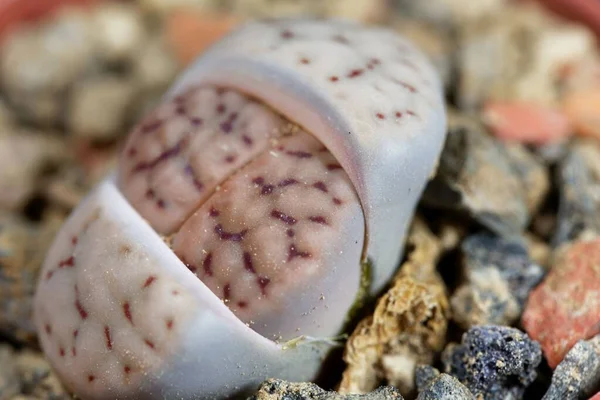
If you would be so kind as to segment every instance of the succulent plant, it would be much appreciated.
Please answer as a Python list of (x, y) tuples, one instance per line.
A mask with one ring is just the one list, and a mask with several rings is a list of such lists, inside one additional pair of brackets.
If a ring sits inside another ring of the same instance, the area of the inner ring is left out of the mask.
[(266, 377), (311, 381), (332, 345), (330, 338), (341, 330), (365, 280), (363, 264), (371, 264), (368, 293), (377, 293), (389, 279), (400, 260), (406, 229), (427, 179), (434, 171), (445, 136), (445, 116), (440, 82), (429, 62), (411, 44), (390, 31), (341, 21), (286, 19), (250, 23), (229, 35), (199, 58), (175, 83), (160, 105), (137, 125), (124, 148), (118, 170), (95, 189), (77, 208), (57, 236), (45, 262), (35, 298), (34, 316), (44, 351), (65, 384), (83, 399), (128, 398), (226, 398), (252, 390)]

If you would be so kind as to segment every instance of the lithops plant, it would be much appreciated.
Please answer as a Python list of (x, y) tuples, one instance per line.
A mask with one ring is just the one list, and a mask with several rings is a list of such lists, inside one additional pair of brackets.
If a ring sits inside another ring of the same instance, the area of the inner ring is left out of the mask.
[(371, 264), (370, 294), (382, 288), (399, 263), (406, 229), (428, 177), (433, 173), (445, 136), (445, 118), (440, 82), (429, 62), (413, 46), (390, 31), (341, 21), (288, 19), (249, 23), (207, 51), (178, 79), (161, 104), (135, 128), (124, 149), (118, 170), (89, 195), (62, 228), (46, 259), (35, 300), (35, 319), (44, 351), (67, 386), (82, 398), (225, 398), (252, 390), (267, 376), (299, 381), (313, 379), (331, 346), (331, 338), (339, 333), (360, 291), (365, 263)]

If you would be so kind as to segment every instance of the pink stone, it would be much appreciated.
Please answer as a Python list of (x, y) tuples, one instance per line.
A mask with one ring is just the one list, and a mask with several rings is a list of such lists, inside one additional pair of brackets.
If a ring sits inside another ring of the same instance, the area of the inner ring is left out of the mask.
[(563, 140), (572, 134), (572, 127), (568, 118), (560, 110), (537, 104), (512, 102), (488, 102), (484, 108), (483, 114), (485, 122), (495, 136), (503, 140), (525, 143), (542, 144), (555, 142)]
[(588, 339), (600, 333), (600, 257), (600, 239), (584, 240), (568, 245), (560, 251), (551, 271), (545, 279), (530, 295), (522, 319), (523, 326), (532, 338), (540, 342), (545, 356), (552, 369), (556, 367), (575, 343), (580, 340)]

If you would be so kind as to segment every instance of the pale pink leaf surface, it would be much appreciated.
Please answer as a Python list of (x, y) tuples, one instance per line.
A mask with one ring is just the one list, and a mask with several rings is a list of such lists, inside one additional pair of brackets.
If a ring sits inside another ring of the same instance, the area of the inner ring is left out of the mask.
[(174, 251), (203, 282), (235, 312), (237, 316), (266, 337), (290, 339), (300, 334), (327, 336), (340, 329), (358, 291), (360, 276), (360, 260), (364, 237), (364, 218), (356, 195), (346, 175), (332, 155), (313, 137), (300, 130), (275, 142), (273, 148), (262, 154), (230, 179), (191, 216), (174, 237)]
[(168, 234), (177, 229), (183, 222), (212, 192), (227, 177), (267, 147), (269, 138), (279, 135), (283, 121), (272, 111), (233, 91), (205, 87), (190, 89), (174, 100), (161, 105), (134, 128), (122, 156), (119, 171), (119, 186), (125, 195), (140, 213), (159, 233)]

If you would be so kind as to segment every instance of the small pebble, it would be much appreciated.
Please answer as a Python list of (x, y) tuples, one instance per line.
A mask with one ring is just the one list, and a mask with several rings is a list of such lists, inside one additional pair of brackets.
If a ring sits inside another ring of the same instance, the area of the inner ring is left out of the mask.
[(423, 201), (426, 205), (440, 209), (451, 209), (469, 214), (478, 222), (496, 234), (508, 237), (521, 234), (529, 220), (527, 197), (523, 183), (515, 170), (502, 144), (489, 135), (476, 119), (450, 112), (449, 119), (449, 130), (436, 177), (429, 184), (424, 194)]
[(16, 362), (16, 366), (21, 383), (23, 394), (30, 394), (41, 399), (64, 400), (69, 400), (72, 398), (65, 389), (58, 378), (53, 372), (43, 354), (29, 350), (25, 350), (17, 354)]
[(454, 377), (445, 373), (440, 374), (435, 368), (428, 366), (418, 366), (416, 373), (416, 380), (419, 393), (417, 400), (475, 400), (475, 398), (467, 388)]
[(164, 91), (167, 86), (173, 81), (180, 68), (175, 56), (172, 51), (168, 46), (166, 39), (163, 35), (157, 35), (147, 39), (136, 51), (133, 63), (133, 75), (137, 85), (144, 91)]
[(493, 267), (485, 267), (467, 272), (467, 282), (458, 287), (451, 298), (452, 318), (462, 329), (468, 329), (473, 326), (490, 324), (501, 325), (510, 325), (518, 319), (522, 309), (511, 292), (507, 282), (501, 275), (499, 270)]
[(240, 21), (235, 17), (230, 14), (225, 14), (214, 12), (202, 12), (191, 9), (180, 9), (172, 12), (168, 17), (165, 27), (170, 44), (179, 62), (183, 65), (187, 65), (211, 45), (220, 39), (236, 27)]
[(537, 377), (536, 368), (541, 361), (541, 351), (538, 343), (534, 342), (524, 333), (514, 328), (488, 325), (474, 327), (464, 334), (460, 345), (452, 344), (445, 349), (442, 358), (445, 366), (446, 372), (454, 376), (465, 385), (476, 396), (481, 396), (487, 400), (517, 400), (523, 398), (524, 391)]
[(551, 368), (555, 368), (561, 361), (572, 346), (580, 340), (589, 338), (600, 333), (600, 290), (600, 274), (598, 274), (598, 265), (600, 265), (600, 238), (584, 239), (561, 247), (556, 255), (552, 268), (542, 283), (531, 292), (522, 319), (522, 324), (529, 335), (535, 340), (540, 342), (546, 358)]
[(506, 102), (496, 102), (490, 101), (484, 106), (483, 117), (486, 124), (497, 137), (505, 141), (534, 144), (546, 144), (561, 141), (571, 135), (572, 129), (569, 118), (560, 111), (543, 105), (532, 103)]
[(507, 282), (510, 291), (521, 307), (524, 305), (531, 290), (540, 283), (544, 275), (544, 269), (532, 262), (528, 255), (527, 249), (523, 241), (515, 239), (505, 239), (485, 233), (471, 235), (465, 239), (462, 244), (465, 265), (467, 270), (474, 270), (492, 267), (498, 270), (503, 279)]
[(505, 145), (506, 153), (516, 173), (520, 176), (526, 198), (527, 207), (530, 215), (536, 215), (548, 195), (550, 187), (550, 178), (548, 170), (542, 158), (526, 149), (522, 144), (515, 143)]
[(0, 135), (0, 209), (11, 210), (16, 210), (22, 207), (31, 197), (43, 179), (47, 170), (60, 164), (67, 159), (67, 149), (63, 140), (55, 136), (42, 132), (15, 131), (11, 128), (10, 133)]
[(91, 13), (91, 23), (93, 28), (94, 42), (100, 59), (109, 63), (130, 63), (135, 57), (137, 49), (141, 46), (146, 35), (142, 17), (135, 5), (127, 3), (117, 2), (101, 2), (98, 6), (94, 7)]
[(10, 399), (14, 396), (20, 393), (20, 386), (17, 371), (15, 367), (15, 357), (14, 352), (11, 346), (4, 344), (0, 344), (0, 399)]
[(449, 316), (449, 309), (445, 286), (436, 271), (436, 265), (441, 253), (441, 244), (418, 217), (413, 224), (407, 242), (414, 247), (396, 276), (392, 287), (378, 300), (373, 314), (360, 321), (347, 341), (343, 360), (348, 364), (338, 389), (342, 393), (366, 393), (376, 388), (384, 378), (388, 384), (395, 386), (406, 396), (413, 394), (415, 381), (414, 373), (417, 365), (433, 362), (435, 355), (441, 351), (445, 343)]
[(347, 400), (403, 400), (402, 396), (398, 390), (390, 386), (385, 387), (381, 387), (370, 393), (366, 394), (351, 394), (345, 395), (334, 392), (326, 391), (311, 383), (293, 383), (275, 379), (269, 379), (263, 383), (256, 394), (247, 400)]
[(590, 136), (600, 140), (600, 118), (598, 111), (600, 108), (600, 87), (592, 89), (585, 89), (568, 93), (563, 100), (563, 108), (564, 112), (568, 117), (574, 127), (576, 133), (583, 136)]
[(98, 76), (77, 83), (72, 92), (70, 98), (69, 114), (67, 118), (69, 130), (76, 136), (93, 141), (112, 141), (127, 133), (124, 128), (128, 114), (132, 105), (135, 89), (131, 81), (125, 79), (107, 76)]
[(89, 18), (86, 12), (67, 9), (60, 12), (46, 23), (33, 29), (19, 29), (9, 35), (0, 47), (0, 81), (5, 94), (12, 104), (16, 106), (22, 118), (42, 126), (53, 126), (59, 123), (63, 112), (63, 96), (72, 82), (84, 73), (91, 63), (93, 51)]
[(559, 208), (557, 216), (557, 225), (551, 243), (556, 247), (562, 244), (576, 239), (585, 232), (600, 234), (600, 200), (599, 196), (600, 190), (600, 145), (595, 141), (588, 140), (584, 141), (578, 141), (571, 145), (567, 154), (558, 166), (557, 177), (559, 192)]
[(600, 389), (600, 336), (596, 336), (588, 341), (582, 340), (576, 343), (557, 367), (554, 372), (551, 385), (542, 400), (578, 400), (589, 396)]

